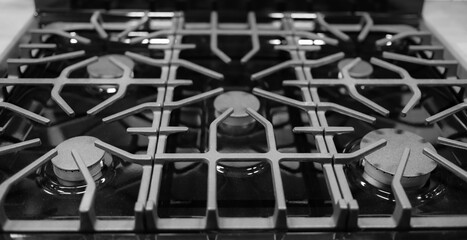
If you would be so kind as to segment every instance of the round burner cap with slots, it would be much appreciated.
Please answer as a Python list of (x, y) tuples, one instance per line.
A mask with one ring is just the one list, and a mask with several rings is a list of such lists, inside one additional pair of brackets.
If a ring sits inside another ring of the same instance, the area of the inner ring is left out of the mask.
[(79, 182), (84, 180), (84, 178), (75, 162), (71, 151), (75, 150), (84, 162), (94, 179), (98, 179), (102, 174), (102, 169), (103, 165), (109, 163), (111, 160), (111, 156), (101, 149), (97, 148), (94, 144), (98, 139), (90, 136), (80, 136), (65, 140), (56, 147), (57, 151), (57, 155), (52, 160), (53, 170), (58, 179), (62, 184), (69, 185), (73, 185), (73, 183)]
[(429, 158), (423, 154), (423, 149), (427, 148), (433, 151), (436, 151), (432, 145), (421, 137), (410, 132), (402, 130), (389, 128), (376, 130), (369, 133), (363, 137), (360, 143), (360, 147), (363, 148), (379, 140), (384, 139), (388, 142), (386, 146), (364, 157), (364, 178), (370, 183), (378, 187), (390, 186), (394, 175), (400, 162), (404, 149), (409, 147), (410, 151), (409, 158), (400, 183), (405, 187), (410, 188), (423, 187), (428, 180), (431, 172), (436, 168), (437, 164)]
[[(357, 64), (350, 69), (349, 68), (349, 73), (351, 77), (356, 78), (368, 78), (373, 72), (373, 68), (371, 64), (364, 60), (360, 60)], [(338, 62), (338, 67), (339, 71), (343, 71), (341, 70), (355, 59), (347, 58), (343, 59)]]
[(99, 57), (97, 61), (88, 65), (86, 70), (91, 78), (119, 78), (123, 76), (123, 70), (120, 68), (110, 60), (111, 57), (120, 62), (132, 70), (135, 64), (132, 59), (128, 57), (123, 55), (114, 54), (112, 55), (107, 55)]
[(225, 111), (230, 108), (234, 109), (233, 113), (226, 119), (222, 123), (220, 127), (223, 132), (228, 133), (234, 135), (240, 135), (246, 133), (254, 127), (255, 121), (247, 112), (247, 108), (257, 111), (260, 109), (260, 103), (258, 99), (253, 95), (249, 93), (240, 91), (230, 91), (220, 95), (215, 98), (214, 102), (215, 114), (217, 118), (220, 115)]

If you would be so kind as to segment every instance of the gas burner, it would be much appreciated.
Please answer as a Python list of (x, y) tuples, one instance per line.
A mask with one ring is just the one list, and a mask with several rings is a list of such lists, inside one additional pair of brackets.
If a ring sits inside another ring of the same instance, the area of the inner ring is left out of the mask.
[[(110, 55), (106, 55), (99, 57), (97, 61), (88, 65), (86, 68), (89, 78), (96, 79), (105, 79), (120, 78), (124, 75), (124, 70), (122, 69), (113, 62), (112, 59), (118, 61), (132, 70), (135, 64), (133, 60), (127, 56), (116, 54), (112, 54)], [(88, 92), (94, 95), (107, 94), (112, 94), (116, 93), (117, 89), (115, 85), (94, 85), (86, 87)]]
[(255, 121), (247, 112), (247, 108), (251, 108), (252, 110), (257, 111), (260, 109), (260, 103), (258, 99), (253, 95), (249, 93), (240, 91), (231, 91), (222, 94), (215, 98), (214, 102), (215, 114), (217, 118), (220, 115), (225, 111), (230, 108), (234, 108), (234, 111), (228, 118), (224, 120), (220, 126), (220, 130), (224, 133), (231, 135), (243, 135), (249, 132), (253, 129), (255, 125)]
[[(361, 79), (370, 77), (373, 72), (373, 68), (371, 64), (368, 62), (364, 60), (360, 60), (356, 65), (352, 67), (349, 71), (350, 76), (354, 78), (359, 78)], [(338, 62), (338, 67), (339, 71), (340, 71), (347, 65), (351, 63), (354, 59), (348, 58), (344, 59), (343, 59)]]
[(432, 145), (419, 136), (407, 131), (389, 128), (376, 130), (369, 133), (363, 137), (360, 143), (360, 148), (366, 147), (382, 139), (387, 140), (387, 145), (378, 151), (368, 155), (364, 159), (364, 171), (363, 176), (368, 182), (377, 187), (385, 187), (390, 185), (396, 171), (401, 158), (401, 155), (405, 148), (410, 148), (410, 154), (406, 168), (401, 179), (402, 186), (408, 188), (419, 188), (425, 185), (429, 178), (431, 173), (437, 166), (435, 162), (423, 154), (423, 149), (425, 148), (436, 151)]
[(99, 179), (102, 175), (102, 169), (104, 165), (109, 165), (112, 161), (112, 157), (104, 151), (94, 146), (94, 143), (99, 139), (89, 136), (79, 136), (66, 140), (57, 146), (57, 156), (52, 159), (53, 171), (57, 177), (58, 182), (66, 186), (75, 186), (81, 184), (84, 180), (84, 178), (75, 162), (71, 152), (73, 150), (77, 151), (77, 152), (83, 160), (94, 179), (95, 180)]
[(266, 169), (268, 165), (264, 162), (231, 162), (221, 161), (217, 166), (217, 172), (228, 177), (236, 178), (240, 178), (251, 177), (260, 174)]
[(117, 60), (132, 70), (135, 64), (133, 60), (126, 56), (115, 54), (111, 55), (106, 55), (99, 57), (97, 61), (87, 66), (87, 71), (90, 78), (119, 78), (123, 76), (124, 71), (120, 68), (114, 63), (113, 63), (111, 59)]
[[(233, 108), (234, 112), (219, 125), (220, 133), (226, 134), (234, 137), (241, 141), (248, 139), (242, 139), (245, 137), (252, 131), (255, 126), (256, 122), (247, 112), (247, 108), (251, 108), (252, 110), (257, 111), (260, 109), (260, 103), (257, 97), (249, 93), (241, 91), (230, 91), (217, 96), (214, 101), (215, 115), (218, 117), (229, 108)], [(252, 176), (262, 172), (265, 168), (265, 164), (261, 162), (243, 162), (221, 161), (217, 167), (217, 171), (222, 174), (231, 177), (239, 178)]]

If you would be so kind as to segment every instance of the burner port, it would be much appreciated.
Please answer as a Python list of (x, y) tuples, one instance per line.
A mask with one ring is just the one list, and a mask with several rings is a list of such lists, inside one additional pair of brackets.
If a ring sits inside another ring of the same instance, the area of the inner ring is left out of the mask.
[(232, 114), (220, 124), (220, 132), (229, 135), (244, 135), (250, 132), (255, 126), (256, 122), (247, 112), (247, 108), (251, 108), (255, 111), (259, 111), (260, 107), (260, 103), (258, 99), (253, 95), (249, 93), (240, 91), (230, 91), (220, 95), (215, 98), (214, 102), (215, 116), (217, 117), (229, 108), (233, 108), (234, 110)]
[(423, 149), (427, 148), (433, 151), (436, 151), (432, 145), (421, 137), (408, 131), (389, 128), (391, 129), (381, 129), (373, 131), (364, 136), (359, 144), (361, 149), (379, 140), (384, 139), (387, 141), (387, 145), (381, 149), (370, 154), (365, 157), (362, 162), (364, 169), (363, 178), (375, 187), (384, 188), (391, 185), (391, 182), (399, 164), (403, 152), (405, 148), (410, 148), (410, 154), (407, 165), (402, 177), (401, 182), (402, 186), (406, 188), (420, 188), (424, 186), (429, 179), (431, 172), (436, 168), (437, 164), (423, 154)]
[(55, 174), (59, 183), (65, 186), (76, 186), (82, 184), (84, 180), (83, 176), (75, 162), (71, 152), (73, 150), (77, 151), (81, 158), (84, 162), (94, 179), (97, 180), (102, 176), (102, 169), (104, 165), (109, 165), (112, 161), (111, 155), (105, 152), (105, 151), (94, 146), (94, 142), (99, 139), (89, 136), (79, 136), (67, 140), (63, 142), (56, 147), (58, 154), (51, 160), (54, 174)]

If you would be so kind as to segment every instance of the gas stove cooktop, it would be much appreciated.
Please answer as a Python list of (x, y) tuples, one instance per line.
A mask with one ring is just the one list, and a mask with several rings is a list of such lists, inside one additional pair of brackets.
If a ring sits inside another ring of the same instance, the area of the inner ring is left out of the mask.
[(301, 232), (366, 232), (374, 230), (423, 232), (427, 230), (464, 229), (467, 225), (467, 172), (461, 156), (467, 151), (465, 88), (465, 70), (423, 25), (418, 18), (390, 16), (368, 12), (340, 13), (322, 12), (250, 12), (243, 14), (218, 11), (147, 12), (115, 10), (111, 11), (78, 11), (66, 14), (57, 12), (39, 14), (9, 53), (2, 76), (0, 171), (0, 228), (7, 233), (94, 232), (165, 233), (238, 231), (243, 233), (296, 231)]

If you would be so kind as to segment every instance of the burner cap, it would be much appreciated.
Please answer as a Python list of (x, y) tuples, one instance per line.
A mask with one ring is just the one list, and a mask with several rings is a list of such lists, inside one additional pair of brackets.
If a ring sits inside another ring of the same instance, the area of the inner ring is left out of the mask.
[(256, 111), (260, 110), (260, 103), (258, 99), (253, 95), (249, 93), (240, 91), (231, 91), (222, 94), (216, 97), (214, 101), (214, 105), (216, 117), (220, 115), (229, 108), (233, 108), (234, 110), (232, 114), (226, 119), (222, 122), (220, 127), (223, 132), (234, 135), (240, 135), (244, 134), (248, 132), (253, 128), (255, 124), (255, 120), (247, 113), (247, 108), (250, 108)]
[[(364, 60), (360, 60), (356, 65), (349, 70), (349, 73), (351, 77), (356, 78), (368, 78), (373, 72), (373, 68), (371, 64)], [(355, 59), (348, 58), (344, 59), (343, 59), (338, 62), (338, 68), (340, 72), (347, 64), (348, 64), (354, 60)]]
[(117, 78), (122, 77), (124, 71), (116, 65), (110, 61), (110, 56), (127, 66), (131, 69), (135, 66), (133, 60), (128, 57), (123, 55), (114, 54), (112, 55), (107, 55), (99, 57), (97, 61), (88, 65), (87, 68), (88, 75), (92, 78)]
[(426, 148), (436, 151), (432, 145), (419, 136), (407, 131), (389, 128), (390, 129), (381, 129), (373, 131), (364, 136), (360, 143), (360, 147), (363, 148), (379, 140), (383, 139), (387, 140), (387, 145), (383, 148), (375, 152), (370, 154), (364, 158), (364, 178), (372, 184), (378, 187), (382, 187), (390, 185), (393, 177), (396, 171), (405, 148), (410, 148), (410, 154), (407, 165), (402, 177), (401, 182), (403, 186), (408, 188), (421, 187), (426, 183), (429, 178), (431, 172), (436, 168), (437, 164), (423, 154), (423, 149)]
[(102, 175), (101, 171), (104, 163), (109, 163), (111, 160), (111, 156), (101, 149), (95, 147), (94, 142), (98, 140), (97, 138), (89, 136), (79, 136), (67, 140), (63, 142), (56, 147), (58, 153), (57, 156), (52, 159), (53, 170), (59, 181), (65, 185), (75, 185), (75, 183), (83, 181), (84, 178), (75, 162), (71, 152), (74, 148), (80, 156), (89, 170), (94, 179), (99, 179)]

